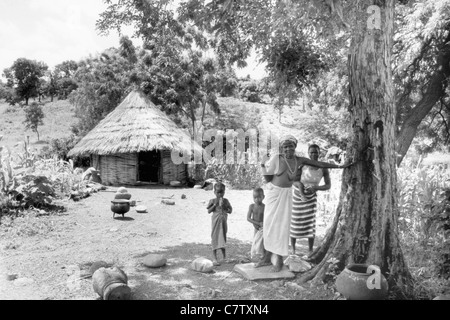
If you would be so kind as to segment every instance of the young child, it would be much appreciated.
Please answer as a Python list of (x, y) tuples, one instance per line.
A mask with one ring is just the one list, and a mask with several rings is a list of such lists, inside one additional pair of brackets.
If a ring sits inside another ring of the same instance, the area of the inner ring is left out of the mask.
[(212, 219), (212, 230), (211, 234), (212, 240), (213, 255), (214, 259), (213, 264), (216, 266), (221, 265), (218, 261), (217, 253), (218, 249), (221, 249), (223, 257), (223, 259), (226, 259), (226, 253), (225, 249), (227, 228), (227, 215), (232, 212), (232, 208), (230, 202), (224, 197), (225, 191), (225, 186), (222, 182), (217, 182), (214, 186), (214, 191), (216, 198), (210, 200), (207, 207), (208, 213), (213, 212)]
[(253, 191), (253, 195), (254, 203), (249, 206), (247, 217), (248, 221), (253, 224), (254, 228), (254, 236), (251, 251), (251, 258), (257, 258), (261, 259), (264, 255), (263, 232), (263, 223), (265, 204), (262, 203), (264, 197), (264, 190), (261, 188), (255, 188)]

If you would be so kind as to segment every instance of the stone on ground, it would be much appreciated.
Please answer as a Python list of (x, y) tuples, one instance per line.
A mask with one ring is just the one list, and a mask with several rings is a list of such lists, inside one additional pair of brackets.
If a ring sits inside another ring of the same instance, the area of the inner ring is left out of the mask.
[(213, 269), (213, 263), (212, 261), (208, 259), (203, 257), (200, 257), (191, 262), (191, 268), (195, 271), (206, 273), (208, 273), (212, 271)]
[(158, 268), (163, 266), (166, 264), (167, 260), (163, 255), (159, 254), (148, 254), (148, 255), (144, 257), (143, 262), (144, 265), (148, 267), (154, 268)]
[(295, 255), (290, 255), (284, 262), (284, 264), (288, 266), (290, 271), (295, 272), (305, 272), (311, 269), (312, 268), (311, 264), (310, 264), (299, 257)]

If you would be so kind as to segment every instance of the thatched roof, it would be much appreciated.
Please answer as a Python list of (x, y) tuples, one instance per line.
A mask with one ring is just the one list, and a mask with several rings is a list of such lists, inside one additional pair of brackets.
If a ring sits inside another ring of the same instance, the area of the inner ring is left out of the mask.
[[(191, 140), (190, 136), (178, 127), (165, 113), (160, 110), (142, 93), (138, 91), (132, 91), (115, 110), (110, 113), (93, 129), (74, 146), (67, 156), (75, 156), (95, 154), (102, 155), (124, 153), (133, 153), (145, 151), (168, 149), (184, 152), (189, 152), (192, 148)], [(196, 152), (201, 150), (199, 145), (195, 144)]]

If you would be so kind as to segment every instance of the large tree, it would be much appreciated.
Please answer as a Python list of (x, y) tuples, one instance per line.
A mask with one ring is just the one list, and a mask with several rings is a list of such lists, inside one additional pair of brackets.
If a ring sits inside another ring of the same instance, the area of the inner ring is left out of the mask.
[(356, 164), (344, 172), (340, 200), (334, 222), (321, 247), (314, 252), (311, 258), (320, 263), (304, 278), (324, 276), (331, 257), (336, 258), (342, 263), (354, 262), (359, 263), (372, 263), (380, 266), (383, 272), (387, 274), (391, 285), (403, 293), (409, 292), (411, 278), (404, 260), (397, 231), (398, 220), (396, 199), (395, 110), (391, 63), (391, 53), (393, 45), (394, 25), (394, 0), (378, 1), (366, 0), (353, 4), (345, 10), (349, 15), (351, 37), (348, 64), (350, 103), (349, 110), (352, 127), (350, 141), (349, 156)]
[(71, 93), (69, 97), (70, 102), (75, 106), (75, 114), (79, 120), (77, 124), (72, 129), (75, 134), (82, 136), (92, 129), (101, 120), (119, 104), (128, 92), (130, 85), (130, 74), (133, 67), (125, 58), (121, 57), (117, 49), (110, 49), (97, 56), (88, 58), (79, 62), (77, 70), (73, 77), (79, 87)]
[(25, 100), (25, 105), (28, 105), (29, 97), (37, 97), (40, 86), (40, 78), (44, 76), (46, 71), (48, 67), (45, 63), (32, 60), (24, 58), (20, 58), (15, 61), (11, 67), (4, 70), (3, 75), (6, 77), (8, 85), (9, 86), (14, 88), (18, 97)]

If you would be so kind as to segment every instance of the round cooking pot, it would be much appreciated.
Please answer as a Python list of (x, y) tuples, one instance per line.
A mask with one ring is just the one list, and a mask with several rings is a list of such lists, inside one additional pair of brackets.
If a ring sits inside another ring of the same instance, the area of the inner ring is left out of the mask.
[(122, 216), (130, 210), (130, 204), (128, 200), (120, 199), (116, 199), (111, 201), (111, 209), (113, 213), (113, 218), (115, 215), (116, 214), (122, 214)]

